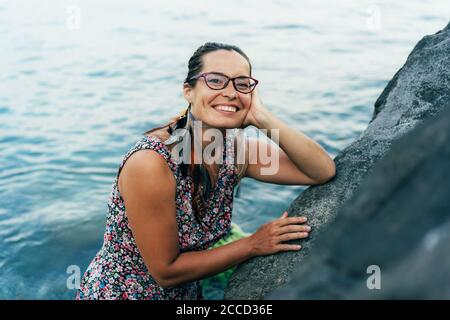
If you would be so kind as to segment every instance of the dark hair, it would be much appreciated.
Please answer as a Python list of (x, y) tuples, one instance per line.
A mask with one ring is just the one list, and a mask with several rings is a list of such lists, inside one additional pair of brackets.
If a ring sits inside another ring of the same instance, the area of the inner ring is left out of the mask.
[(250, 75), (251, 77), (252, 68), (250, 60), (246, 54), (238, 47), (233, 45), (226, 44), (213, 42), (207, 42), (196, 50), (189, 60), (188, 67), (188, 73), (186, 78), (184, 82), (189, 84), (190, 86), (194, 87), (196, 83), (197, 79), (191, 79), (195, 76), (199, 74), (203, 68), (203, 61), (202, 57), (206, 54), (214, 51), (221, 50), (236, 51), (246, 59), (249, 64), (250, 70)]
[[(191, 160), (189, 164), (183, 163), (180, 164), (181, 173), (186, 177), (189, 173), (193, 179), (192, 202), (195, 217), (199, 223), (202, 223), (201, 216), (205, 206), (205, 200), (208, 196), (211, 190), (209, 172), (200, 164), (195, 164)], [(219, 50), (235, 51), (244, 57), (248, 61), (250, 69), (250, 77), (252, 69), (251, 63), (247, 55), (237, 46), (221, 43), (211, 42), (207, 42), (196, 50), (189, 60), (188, 67), (188, 73), (184, 82), (194, 88), (198, 79), (191, 79), (199, 74), (203, 68), (203, 56), (208, 53)], [(169, 124), (149, 130), (143, 134), (151, 133), (156, 130), (164, 128), (168, 126), (167, 131), (171, 135), (174, 130), (183, 128), (189, 131), (192, 137), (193, 132), (189, 115), (190, 113), (191, 103), (187, 108), (180, 114), (172, 119)], [(238, 173), (236, 185), (238, 186), (245, 173), (248, 162), (247, 158), (244, 165), (238, 165)], [(191, 147), (191, 155), (194, 154), (192, 142)]]

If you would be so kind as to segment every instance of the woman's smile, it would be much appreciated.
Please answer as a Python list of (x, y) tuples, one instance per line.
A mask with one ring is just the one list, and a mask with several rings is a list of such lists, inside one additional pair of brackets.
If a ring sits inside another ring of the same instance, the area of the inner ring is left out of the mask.
[(218, 104), (214, 106), (213, 105), (213, 109), (219, 113), (226, 116), (231, 116), (238, 112), (239, 110), (239, 109), (236, 105), (224, 104)]

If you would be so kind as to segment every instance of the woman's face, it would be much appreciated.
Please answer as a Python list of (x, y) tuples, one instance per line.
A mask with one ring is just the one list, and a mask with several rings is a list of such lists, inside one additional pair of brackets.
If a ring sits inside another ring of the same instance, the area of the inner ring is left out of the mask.
[[(237, 128), (241, 127), (251, 105), (251, 93), (247, 94), (241, 93), (235, 90), (231, 80), (224, 89), (218, 90), (210, 89), (206, 84), (204, 78), (199, 78), (193, 89), (188, 85), (184, 83), (183, 93), (188, 102), (192, 104), (191, 111), (195, 117), (209, 126), (217, 128)], [(202, 57), (203, 65), (203, 70), (199, 73), (216, 72), (224, 74), (231, 78), (239, 76), (250, 76), (250, 68), (249, 64), (245, 58), (235, 51), (221, 50), (217, 50), (206, 54)], [(237, 108), (237, 112), (227, 113), (223, 113), (215, 108), (220, 105), (231, 105)]]

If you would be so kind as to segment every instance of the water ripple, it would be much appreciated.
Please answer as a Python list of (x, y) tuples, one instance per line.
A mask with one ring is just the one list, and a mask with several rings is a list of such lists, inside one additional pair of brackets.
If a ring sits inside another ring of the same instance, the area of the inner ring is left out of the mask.
[[(395, 2), (382, 0), (377, 3), (383, 14), (379, 31), (367, 27), (366, 5), (358, 1), (348, 1), (338, 7), (335, 3), (268, 1), (256, 6), (253, 2), (232, 0), (208, 6), (203, 2), (177, 0), (169, 2), (132, 2), (126, 6), (115, 0), (81, 1), (82, 14), (80, 29), (70, 29), (66, 24), (66, 12), (56, 5), (43, 5), (40, 1), (17, 1), (0, 4), (0, 30), (3, 38), (0, 56), (0, 239), (0, 299), (21, 298), (73, 299), (75, 292), (66, 288), (66, 266), (77, 265), (84, 270), (102, 243), (108, 198), (120, 161), (145, 130), (164, 123), (187, 105), (182, 93), (182, 84), (187, 72), (188, 60), (198, 46), (208, 41), (217, 41), (239, 45), (252, 60), (253, 75), (260, 80), (259, 90), (263, 101), (274, 114), (317, 141), (332, 157), (353, 141), (365, 128), (372, 115), (374, 102), (388, 81), (403, 64), (406, 56), (421, 37), (441, 29), (450, 15), (450, 6), (447, 0)], [(280, 186), (243, 179), (241, 197), (235, 200), (233, 220), (248, 232), (253, 232), (262, 224), (280, 215), (307, 186)]]

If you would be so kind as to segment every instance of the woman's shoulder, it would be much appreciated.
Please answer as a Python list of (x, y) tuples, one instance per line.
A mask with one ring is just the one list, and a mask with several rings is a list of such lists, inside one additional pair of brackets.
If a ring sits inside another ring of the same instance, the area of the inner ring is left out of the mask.
[(149, 148), (144, 148), (139, 150), (141, 152), (135, 152), (129, 156), (126, 160), (126, 166), (124, 162), (123, 168), (127, 167), (129, 171), (130, 170), (136, 173), (139, 173), (134, 176), (140, 176), (144, 177), (150, 175), (155, 175), (156, 172), (165, 172), (166, 174), (170, 171), (166, 159), (160, 156), (156, 150)]
[[(147, 199), (151, 196), (156, 193), (159, 195), (172, 192), (175, 188), (176, 184), (176, 178), (165, 160), (151, 149), (144, 149), (139, 152), (133, 153), (122, 166), (117, 178), (117, 187), (119, 192), (123, 197), (125, 199), (136, 199), (136, 197), (143, 197)], [(133, 194), (132, 198), (128, 197)]]
[(137, 140), (124, 156), (119, 167), (118, 176), (125, 164), (129, 162), (130, 158), (135, 159), (131, 162), (137, 162), (137, 164), (143, 163), (144, 165), (150, 162), (154, 165), (169, 167), (172, 171), (176, 171), (176, 165), (172, 159), (170, 151), (164, 143), (165, 136), (158, 133), (153, 133), (149, 134), (145, 134)]

